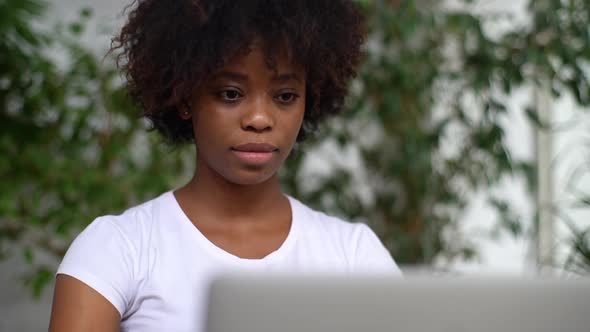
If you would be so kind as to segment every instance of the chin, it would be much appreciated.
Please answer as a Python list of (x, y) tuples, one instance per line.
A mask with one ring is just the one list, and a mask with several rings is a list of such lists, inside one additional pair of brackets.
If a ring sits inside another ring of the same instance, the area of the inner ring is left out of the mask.
[(237, 185), (249, 186), (252, 185), (258, 185), (268, 181), (272, 179), (275, 175), (277, 171), (270, 172), (266, 170), (262, 169), (256, 170), (247, 170), (241, 171), (237, 174), (235, 173), (224, 177), (227, 181)]

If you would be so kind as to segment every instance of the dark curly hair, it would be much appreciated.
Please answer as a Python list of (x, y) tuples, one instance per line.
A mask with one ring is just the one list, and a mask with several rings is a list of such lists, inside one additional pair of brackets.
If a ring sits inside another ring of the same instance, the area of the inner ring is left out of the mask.
[(316, 128), (319, 121), (326, 115), (341, 112), (349, 80), (355, 75), (361, 58), (361, 46), (366, 35), (364, 18), (354, 3), (349, 0), (137, 0), (128, 7), (128, 20), (111, 44), (111, 52), (118, 51), (117, 64), (126, 76), (128, 92), (154, 127), (172, 144), (192, 142), (194, 138), (191, 120), (184, 120), (179, 116), (178, 107), (185, 105), (195, 87), (221, 68), (233, 56), (247, 48), (256, 37), (262, 41), (268, 64), (273, 64), (273, 54), (280, 50), (285, 50), (293, 62), (306, 69), (306, 106), (302, 128), (297, 139), (299, 141)]

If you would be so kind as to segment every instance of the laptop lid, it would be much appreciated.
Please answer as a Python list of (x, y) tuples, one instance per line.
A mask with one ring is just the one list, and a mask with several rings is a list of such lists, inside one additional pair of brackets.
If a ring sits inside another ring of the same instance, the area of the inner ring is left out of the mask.
[(444, 280), (438, 279), (413, 279), (405, 280), (397, 278), (357, 277), (351, 278), (331, 277), (227, 276), (214, 281), (211, 288), (207, 327), (207, 332), (357, 332), (362, 331), (387, 332), (464, 332), (590, 332), (590, 280), (463, 279)]

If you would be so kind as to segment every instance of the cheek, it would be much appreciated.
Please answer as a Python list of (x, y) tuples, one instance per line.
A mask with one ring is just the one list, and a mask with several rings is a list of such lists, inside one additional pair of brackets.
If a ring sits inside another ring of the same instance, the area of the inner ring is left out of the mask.
[(201, 116), (193, 116), (193, 129), (195, 140), (195, 145), (198, 152), (200, 152), (202, 157), (210, 155), (209, 151), (213, 149), (216, 145), (220, 143), (219, 135), (223, 135), (219, 131), (215, 124), (212, 122), (210, 117), (205, 117)]
[(205, 106), (201, 106), (198, 110), (194, 112), (193, 121), (193, 126), (195, 137), (196, 139), (198, 137), (209, 141), (213, 140), (217, 136), (223, 135), (223, 131), (228, 125), (228, 119), (224, 119), (219, 116), (218, 111), (206, 105)]
[(294, 114), (290, 122), (291, 123), (290, 128), (291, 126), (293, 132), (294, 130), (296, 136), (299, 132), (303, 123), (303, 121), (305, 113), (305, 106), (303, 102), (301, 106), (297, 111), (296, 114)]

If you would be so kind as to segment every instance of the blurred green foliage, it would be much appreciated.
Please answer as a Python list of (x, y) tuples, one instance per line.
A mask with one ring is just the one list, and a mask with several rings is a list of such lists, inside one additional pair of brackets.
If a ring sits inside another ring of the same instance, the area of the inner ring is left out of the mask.
[(572, 229), (573, 233), (569, 241), (571, 250), (568, 255), (564, 265), (564, 268), (568, 271), (587, 276), (590, 275), (590, 227), (582, 230), (576, 229)]
[[(507, 115), (506, 97), (518, 86), (548, 80), (555, 96), (568, 90), (582, 106), (590, 103), (587, 72), (590, 49), (589, 25), (590, 9), (589, 1), (531, 1), (532, 23), (493, 39), (484, 32), (484, 25), (495, 18), (463, 11), (444, 10), (439, 1), (359, 0), (369, 19), (369, 37), (366, 60), (360, 74), (351, 86), (350, 111), (326, 123), (319, 135), (304, 143), (304, 152), (296, 152), (280, 172), (285, 190), (312, 206), (354, 220), (365, 220), (373, 225), (399, 264), (431, 264), (437, 256), (472, 258), (476, 252), (475, 244), (456, 236), (457, 222), (473, 191), (495, 185), (504, 177), (520, 173), (534, 180), (534, 168), (527, 161), (513, 160), (506, 145), (503, 126)], [(39, 0), (6, 0), (0, 3), (0, 240), (0, 255), (21, 253), (32, 266), (27, 280), (37, 295), (52, 277), (52, 264), (36, 256), (41, 251), (59, 259), (74, 236), (96, 216), (117, 212), (172, 188), (192, 167), (190, 148), (172, 149), (160, 143), (159, 137), (145, 131), (147, 126), (127, 97), (111, 59), (98, 57), (80, 41), (92, 11), (82, 9), (79, 20), (47, 30), (33, 26), (43, 17), (45, 7)], [(327, 175), (310, 178), (302, 166), (324, 142), (335, 142), (342, 148), (353, 147), (363, 161), (364, 171), (339, 166)], [(490, 203), (498, 209), (499, 224), (516, 236), (522, 233), (521, 221), (504, 199), (492, 196)], [(540, 126), (534, 107), (522, 111)]]
[[(547, 81), (555, 97), (568, 91), (583, 107), (590, 104), (588, 73), (590, 54), (590, 1), (529, 1), (530, 24), (518, 26), (503, 35), (491, 37), (485, 33), (485, 26), (503, 20), (503, 16), (479, 14), (470, 11), (446, 10), (441, 1), (366, 0), (361, 2), (370, 20), (367, 59), (358, 80), (353, 84), (350, 113), (329, 123), (313, 145), (334, 137), (342, 147), (355, 147), (362, 157), (368, 175), (355, 183), (354, 173), (343, 167), (320, 179), (312, 190), (302, 185), (300, 170), (305, 158), (301, 157), (292, 159), (285, 173), (289, 190), (312, 206), (355, 219), (365, 219), (376, 228), (395, 258), (402, 264), (432, 264), (437, 257), (443, 256), (449, 260), (459, 257), (472, 258), (477, 252), (476, 244), (461, 236), (457, 221), (474, 191), (491, 188), (506, 176), (524, 176), (528, 181), (531, 193), (536, 189), (534, 165), (530, 161), (513, 159), (505, 142), (505, 126), (508, 122), (507, 97), (518, 87)], [(522, 218), (514, 211), (510, 202), (501, 197), (490, 197), (489, 204), (497, 209), (498, 226), (517, 237), (523, 234)], [(550, 130), (540, 120), (533, 105), (521, 110), (539, 129)], [(368, 187), (369, 199), (361, 197), (360, 186)], [(482, 1), (463, 1), (467, 8)]]
[(566, 271), (582, 275), (590, 276), (590, 219), (575, 216), (574, 213), (583, 213), (587, 215), (590, 210), (590, 188), (583, 186), (590, 177), (590, 141), (585, 141), (582, 162), (573, 169), (565, 189), (565, 197), (557, 204), (552, 207), (556, 219), (566, 226), (567, 235), (565, 239), (567, 251), (564, 259), (560, 257), (554, 262), (557, 268), (564, 268)]
[(173, 151), (145, 133), (147, 125), (141, 120), (122, 87), (119, 76), (109, 59), (103, 60), (81, 45), (80, 38), (91, 12), (86, 9), (81, 11), (79, 21), (60, 25), (44, 33), (33, 27), (33, 23), (39, 20), (46, 6), (36, 0), (8, 0), (0, 2), (0, 151), (0, 255), (5, 256), (21, 250), (32, 268), (26, 279), (37, 295), (53, 276), (54, 264), (49, 260), (36, 259), (35, 254), (44, 252), (59, 257), (64, 254), (69, 242), (83, 227), (99, 215), (122, 212), (124, 208), (153, 197), (171, 187), (186, 166), (178, 151)]

